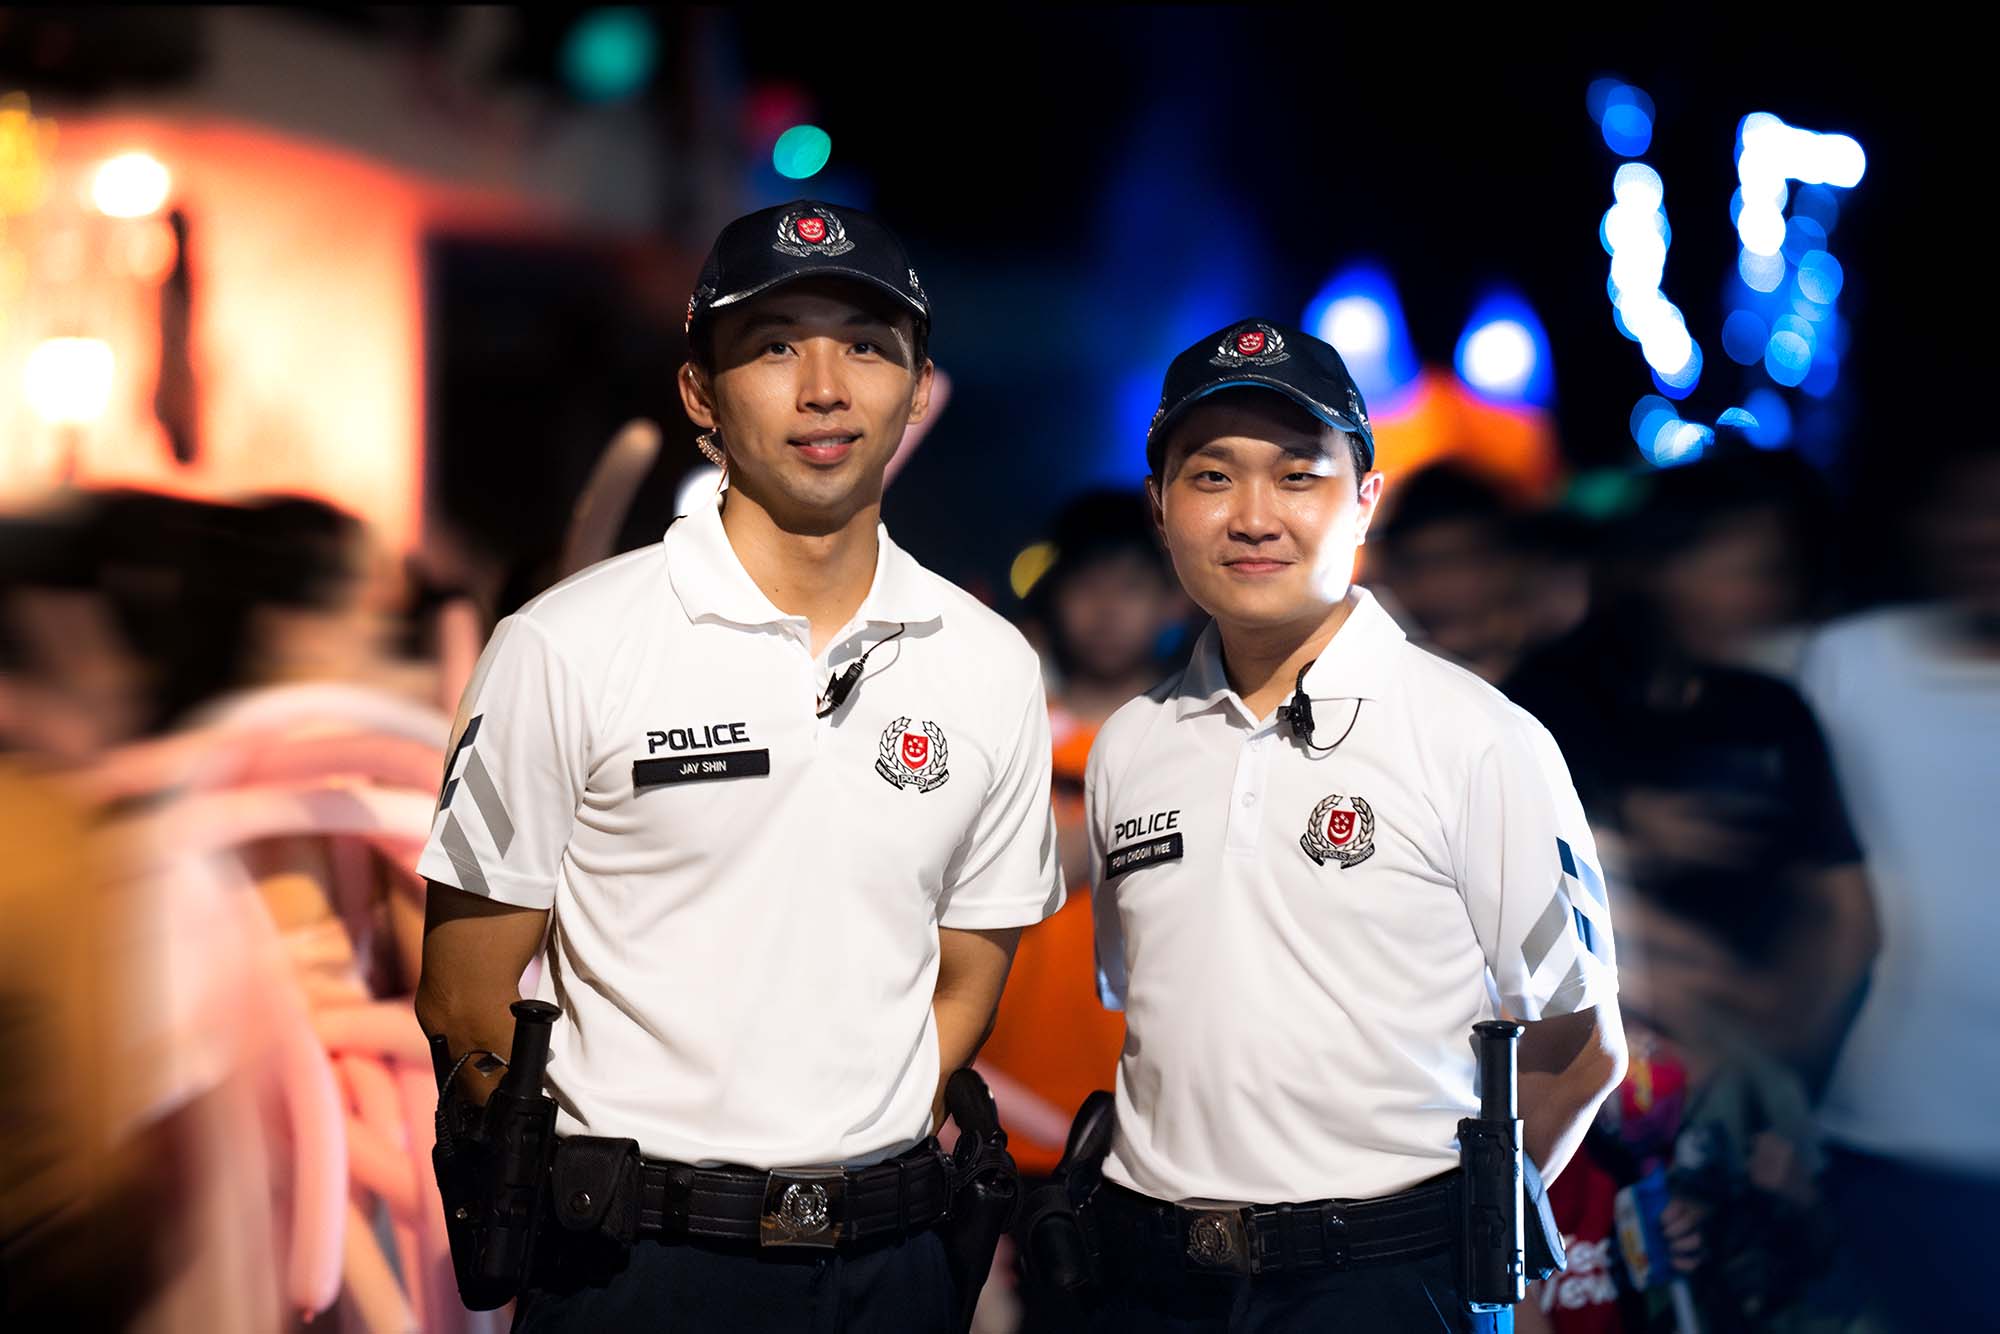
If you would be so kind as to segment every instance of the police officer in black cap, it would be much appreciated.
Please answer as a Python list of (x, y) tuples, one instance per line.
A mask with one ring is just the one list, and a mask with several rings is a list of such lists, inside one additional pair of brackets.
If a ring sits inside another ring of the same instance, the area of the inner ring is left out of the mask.
[[(547, 1191), (526, 1173), (481, 1243), (476, 1190), (452, 1235), (463, 1295), (468, 1263), (497, 1267), (492, 1239), (546, 1202), (517, 1329), (537, 1331), (946, 1331), (963, 1327), (1004, 1225), (1008, 1163), (969, 1127), (992, 1103), (960, 1095), (996, 1008), (1019, 930), (1055, 912), (1063, 899), (1049, 800), (1050, 741), (1037, 658), (1010, 624), (897, 548), (878, 520), (887, 463), (930, 397), (929, 302), (897, 238), (859, 211), (806, 199), (739, 218), (721, 233), (690, 300), (682, 401), (727, 477), (721, 497), (676, 520), (661, 542), (593, 566), (534, 599), (497, 629), (462, 703), (447, 782), (420, 870), (432, 881), (418, 1014), (488, 1110), (525, 1107), (505, 1147), (534, 1142), (535, 1086), (521, 1099), (481, 1052), (507, 1053), (518, 978), (543, 953), (537, 999), (559, 1005), (545, 1064), (556, 1139)], [(961, 1136), (948, 1160), (933, 1135), (948, 1101)]]
[[(1466, 1222), (1468, 1182), (1518, 1194), (1517, 1167), (1488, 1154), (1460, 1167), (1460, 1141), (1521, 1149), (1551, 1175), (1567, 1160), (1623, 1067), (1609, 911), (1590, 832), (1555, 744), (1537, 723), (1476, 677), (1416, 647), (1351, 576), (1383, 486), (1364, 402), (1333, 347), (1294, 328), (1252, 318), (1217, 331), (1174, 359), (1147, 442), (1154, 513), (1185, 591), (1213, 617), (1182, 672), (1114, 714), (1096, 738), (1086, 778), (1100, 990), (1128, 1019), (1108, 1148), (1084, 1211), (1099, 1242), (1105, 1331), (1342, 1330), (1384, 1334), (1493, 1328), (1517, 1293), (1477, 1303), (1465, 1278), (1494, 1252)], [(1519, 1022), (1521, 1132), (1510, 1108), (1483, 1122), (1472, 1030), (1502, 1017)], [(1528, 1266), (1501, 1255), (1500, 1276), (1510, 1281)]]

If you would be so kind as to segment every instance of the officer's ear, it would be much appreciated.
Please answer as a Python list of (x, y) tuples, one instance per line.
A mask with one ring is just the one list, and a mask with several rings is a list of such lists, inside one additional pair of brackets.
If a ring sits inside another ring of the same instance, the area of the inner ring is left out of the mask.
[(926, 355), (915, 371), (910, 413), (907, 419), (907, 425), (915, 425), (923, 421), (929, 415), (935, 381), (935, 365)]
[(706, 368), (691, 359), (684, 363), (677, 378), (677, 382), (685, 412), (695, 425), (705, 431), (713, 430), (718, 426), (712, 381)]
[(1164, 521), (1163, 494), (1160, 480), (1157, 475), (1149, 474), (1145, 483), (1151, 518), (1156, 536), (1164, 548), (1166, 541), (1166, 533)]
[(1380, 470), (1370, 470), (1361, 479), (1358, 485), (1358, 509), (1356, 533), (1356, 546), (1365, 544), (1369, 528), (1377, 512), (1385, 486), (1385, 476)]

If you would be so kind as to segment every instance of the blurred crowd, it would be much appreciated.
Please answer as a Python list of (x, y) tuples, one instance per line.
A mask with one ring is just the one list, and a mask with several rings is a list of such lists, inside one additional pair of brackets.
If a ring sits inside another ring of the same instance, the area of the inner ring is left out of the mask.
[[(1984, 1327), (1975, 1279), (2000, 1213), (2000, 972), (1987, 963), (1999, 913), (2000, 824), (1985, 809), (2000, 750), (2000, 451), (1957, 449), (1878, 504), (1837, 506), (1812, 466), (1727, 439), (1698, 464), (1592, 478), (1534, 503), (1459, 463), (1393, 479), (1361, 575), (1412, 636), (1500, 687), (1561, 743), (1612, 880), (1631, 1073), (1554, 1191), (1570, 1262), (1516, 1313), (1523, 1331), (1870, 1330)], [(0, 1309), (30, 1326), (59, 1312), (69, 1328), (457, 1330), (500, 1327), (456, 1303), (429, 1164), (435, 1086), (411, 1009), (425, 890), (411, 868), (431, 820), (453, 708), (495, 620), (612, 539), (573, 531), (562, 564), (480, 577), (419, 567), (325, 502), (287, 495), (224, 505), (143, 493), (98, 493), (0, 524), (0, 891), (0, 1240), (6, 1250)], [(1196, 628), (1138, 491), (1077, 498), (1047, 533), (1054, 561), (1011, 610), (1044, 656), (1055, 749), (1054, 797), (1071, 902), (1024, 938), (983, 1065), (1026, 1175), (1049, 1173), (1076, 1105), (1111, 1080), (1124, 1031), (1095, 996), (1081, 778), (1092, 737), (1112, 711), (1172, 670)], [(1836, 549), (1897, 565), (1909, 597), (1863, 609)], [(995, 1282), (982, 1329), (1041, 1328), (1033, 1287)], [(615, 533), (625, 516), (584, 505), (577, 520)]]

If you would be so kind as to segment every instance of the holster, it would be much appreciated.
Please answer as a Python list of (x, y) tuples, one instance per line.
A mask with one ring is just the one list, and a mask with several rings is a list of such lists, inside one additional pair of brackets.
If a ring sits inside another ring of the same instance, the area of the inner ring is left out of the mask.
[(951, 1155), (951, 1192), (949, 1213), (941, 1231), (960, 1296), (960, 1331), (969, 1330), (980, 1292), (991, 1269), (1000, 1238), (1007, 1231), (1018, 1204), (1019, 1177), (990, 1092), (979, 1074), (968, 1068), (953, 1072), (946, 1086), (946, 1106), (960, 1133)]
[(537, 1234), (542, 1228), (554, 1135), (555, 1103), (541, 1091), (551, 1027), (560, 1011), (544, 1001), (515, 1002), (516, 1032), (507, 1071), (483, 1107), (474, 1105), (454, 1087), (455, 1067), (441, 1035), (430, 1038), (440, 1096), (432, 1161), (442, 1201), (455, 1281), (468, 1310), (494, 1310), (519, 1294), (527, 1282)]
[(1049, 1182), (1033, 1191), (1026, 1200), (1022, 1230), (1026, 1261), (1038, 1281), (1064, 1293), (1086, 1310), (1095, 1303), (1099, 1290), (1096, 1262), (1098, 1246), (1090, 1215), (1085, 1205), (1101, 1180), (1102, 1164), (1109, 1148), (1116, 1113), (1112, 1093), (1098, 1089), (1084, 1101), (1072, 1125), (1064, 1150)]

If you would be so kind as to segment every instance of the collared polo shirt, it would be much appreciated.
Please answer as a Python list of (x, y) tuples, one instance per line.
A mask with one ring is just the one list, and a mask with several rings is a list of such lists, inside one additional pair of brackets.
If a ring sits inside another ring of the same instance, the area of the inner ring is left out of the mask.
[(1126, 1010), (1128, 1036), (1117, 1076), (1117, 1126), (1105, 1171), (1111, 1180), (1160, 1199), (1261, 1204), (1395, 1193), (1456, 1164), (1456, 1122), (1477, 1110), (1471, 1026), (1500, 1012), (1526, 1021), (1595, 1007), (1616, 991), (1611, 919), (1591, 835), (1555, 743), (1536, 721), (1478, 678), (1415, 646), (1364, 589), (1350, 615), (1305, 677), (1320, 748), (1308, 752), (1277, 718), (1253, 718), (1226, 680), (1216, 627), (1200, 636), (1186, 670), (1114, 714), (1096, 740), (1086, 780), (1101, 992), (1107, 1005)]
[[(1049, 798), (1050, 744), (1037, 657), (1006, 621), (899, 550), (882, 530), (873, 585), (852, 622), (815, 658), (808, 620), (775, 609), (736, 558), (714, 507), (674, 523), (662, 542), (595, 565), (547, 591), (498, 625), (463, 699), (435, 827), (418, 867), (427, 878), (505, 903), (554, 910), (538, 995), (562, 1006), (547, 1074), (561, 1132), (635, 1138), (650, 1157), (768, 1167), (867, 1163), (899, 1152), (927, 1135), (940, 1061), (931, 1004), (939, 966), (938, 928), (993, 929), (1029, 925), (1056, 911), (1063, 897)], [(827, 678), (897, 629), (839, 710), (814, 717)]]

